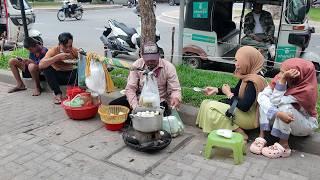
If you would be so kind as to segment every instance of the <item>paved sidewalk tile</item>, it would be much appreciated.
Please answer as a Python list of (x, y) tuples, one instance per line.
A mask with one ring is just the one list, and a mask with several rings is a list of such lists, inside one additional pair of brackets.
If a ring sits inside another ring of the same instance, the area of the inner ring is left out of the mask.
[(262, 156), (254, 155), (248, 152), (243, 163), (239, 165), (234, 165), (231, 150), (215, 149), (210, 159), (204, 159), (203, 150), (207, 139), (198, 128), (186, 127), (185, 135), (174, 139), (168, 148), (156, 153), (143, 153), (127, 148), (121, 138), (121, 133), (106, 131), (98, 117), (87, 121), (75, 121), (68, 119), (61, 106), (52, 105), (52, 94), (43, 93), (38, 97), (31, 97), (32, 90), (16, 93), (8, 94), (7, 90), (13, 86), (0, 82), (0, 180), (38, 180), (42, 179), (49, 180), (98, 180), (102, 179), (111, 180), (140, 179), (148, 180), (181, 179), (186, 180), (190, 179), (195, 180), (216, 179), (239, 180), (314, 180), (320, 178), (320, 156), (294, 151), (291, 157), (279, 159), (269, 159)]

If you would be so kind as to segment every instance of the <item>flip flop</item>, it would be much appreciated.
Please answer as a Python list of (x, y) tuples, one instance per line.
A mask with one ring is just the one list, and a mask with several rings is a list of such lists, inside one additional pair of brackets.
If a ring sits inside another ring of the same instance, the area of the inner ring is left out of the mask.
[(41, 89), (38, 94), (36, 94), (33, 92), (32, 96), (40, 96), (41, 94)]
[(54, 104), (59, 105), (62, 103), (62, 97), (59, 97), (55, 96), (54, 99)]
[(8, 93), (12, 93), (20, 91), (23, 91), (27, 89), (26, 87), (22, 88), (16, 87), (13, 88), (8, 91)]

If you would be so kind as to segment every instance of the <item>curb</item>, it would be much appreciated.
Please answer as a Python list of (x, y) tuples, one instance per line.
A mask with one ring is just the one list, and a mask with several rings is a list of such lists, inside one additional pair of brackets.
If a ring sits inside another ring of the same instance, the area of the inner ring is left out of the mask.
[[(305, 137), (291, 137), (289, 142), (292, 149), (302, 151), (300, 152), (312, 153), (310, 154), (320, 155), (320, 133), (315, 133), (311, 136)], [(182, 104), (179, 111), (179, 114), (184, 124), (189, 126), (196, 127), (195, 123), (197, 115), (197, 113), (199, 109), (195, 107), (188, 105)], [(0, 78), (1, 76), (0, 82), (2, 82), (10, 84), (15, 84), (15, 80), (10, 71), (0, 69)], [(101, 99), (103, 103), (108, 103), (116, 98), (117, 98), (122, 96), (119, 91), (115, 91), (115, 92), (107, 94), (102, 95)], [(33, 84), (32, 81), (27, 79), (28, 80), (24, 80), (25, 84), (27, 88), (33, 88)], [(48, 86), (45, 86), (44, 89), (50, 92)], [(256, 131), (257, 130), (252, 130), (252, 131)], [(249, 132), (251, 135), (251, 131)], [(257, 134), (254, 135), (257, 136)]]
[[(114, 9), (121, 8), (124, 6), (122, 5), (107, 5), (103, 6), (94, 6), (92, 7), (88, 6), (90, 7), (86, 6), (82, 6), (84, 10), (93, 10), (108, 9)], [(38, 7), (32, 8), (36, 11), (56, 11), (60, 9), (62, 7), (58, 6), (56, 7)]]
[[(195, 122), (198, 110), (198, 108), (188, 105), (182, 104), (179, 111), (179, 114), (183, 120), (184, 124), (191, 126), (195, 126)], [(16, 83), (14, 78), (12, 74), (9, 70), (6, 70), (0, 69), (0, 77), (1, 77), (0, 81), (6, 83), (10, 84), (14, 84)], [(115, 91), (115, 92), (107, 94), (106, 93), (101, 97), (103, 101), (103, 102), (108, 103), (117, 98), (123, 96), (119, 91)], [(32, 88), (35, 86), (34, 85), (31, 79), (23, 79), (25, 84), (27, 88)], [(47, 83), (45, 82), (41, 82), (42, 87), (45, 91), (50, 92), (52, 92), (51, 91)]]
[[(179, 17), (175, 16), (169, 15), (165, 12), (164, 11), (161, 15), (165, 17), (173, 19), (177, 19), (178, 21)], [(170, 12), (170, 11), (169, 10), (169, 12)], [(171, 12), (172, 12), (172, 11), (171, 10)]]

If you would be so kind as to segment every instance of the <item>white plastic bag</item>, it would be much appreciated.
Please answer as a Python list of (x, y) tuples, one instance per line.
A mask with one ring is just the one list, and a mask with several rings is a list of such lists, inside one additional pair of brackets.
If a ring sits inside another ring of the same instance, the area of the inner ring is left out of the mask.
[(178, 113), (175, 109), (172, 109), (172, 115), (170, 116), (164, 117), (163, 120), (162, 125), (162, 129), (170, 133), (172, 137), (176, 137), (183, 134), (184, 130), (184, 127), (183, 122), (182, 122)]
[(156, 79), (153, 74), (152, 72), (151, 72), (147, 74), (145, 79), (144, 82), (144, 86), (143, 86), (139, 101), (139, 105), (143, 107), (149, 107), (156, 108), (160, 108), (160, 99), (158, 87)]
[(90, 63), (90, 75), (87, 77), (86, 78), (85, 83), (86, 81), (86, 85), (92, 92), (102, 95), (100, 94), (104, 94), (106, 89), (106, 81), (105, 74), (102, 63), (99, 61), (91, 60)]

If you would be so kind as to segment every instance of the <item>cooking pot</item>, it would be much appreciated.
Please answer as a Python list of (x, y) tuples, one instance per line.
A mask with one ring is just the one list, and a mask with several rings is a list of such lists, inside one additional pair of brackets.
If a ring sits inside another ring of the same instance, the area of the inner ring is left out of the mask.
[[(164, 109), (162, 108), (151, 108), (137, 107), (133, 112), (133, 114), (130, 114), (132, 121), (133, 128), (138, 131), (143, 132), (149, 133), (150, 132), (154, 132), (158, 131), (162, 129), (162, 125)], [(155, 112), (158, 111), (159, 113), (159, 115), (155, 115), (154, 117), (142, 117), (135, 115), (139, 112), (145, 112), (147, 111), (151, 112), (151, 111)]]

